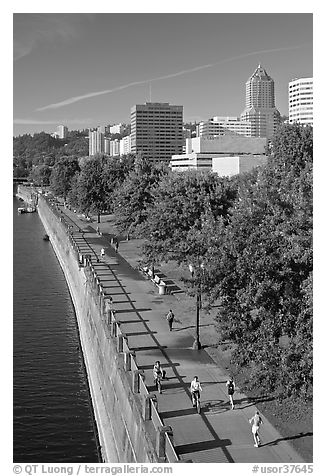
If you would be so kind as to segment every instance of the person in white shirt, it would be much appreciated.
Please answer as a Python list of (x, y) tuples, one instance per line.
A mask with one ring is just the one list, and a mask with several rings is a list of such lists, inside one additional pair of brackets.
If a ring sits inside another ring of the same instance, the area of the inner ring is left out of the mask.
[(252, 432), (254, 440), (254, 445), (255, 447), (259, 447), (261, 441), (259, 433), (258, 434), (260, 426), (263, 422), (262, 417), (261, 419), (259, 411), (256, 411), (255, 415), (250, 419), (249, 418), (249, 422), (252, 426)]
[(156, 361), (154, 365), (153, 370), (154, 383), (162, 394), (161, 387), (158, 385), (161, 384), (161, 379), (164, 378), (163, 375), (164, 370), (163, 372), (160, 362), (161, 361)]
[(195, 376), (191, 383), (190, 389), (192, 397), (192, 401), (194, 408), (196, 405), (196, 393), (198, 397), (199, 400), (200, 398), (200, 393), (202, 390), (202, 388), (197, 376)]

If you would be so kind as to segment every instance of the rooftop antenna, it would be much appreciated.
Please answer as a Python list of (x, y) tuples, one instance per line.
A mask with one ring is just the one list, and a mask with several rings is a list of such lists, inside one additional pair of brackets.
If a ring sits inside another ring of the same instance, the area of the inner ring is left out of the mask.
[(151, 102), (151, 80), (149, 83), (149, 102)]

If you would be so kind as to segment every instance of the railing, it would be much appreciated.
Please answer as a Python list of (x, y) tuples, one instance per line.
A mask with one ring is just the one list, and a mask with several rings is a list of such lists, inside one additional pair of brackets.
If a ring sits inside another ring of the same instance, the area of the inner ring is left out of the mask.
[(162, 427), (163, 427), (163, 423), (159, 415), (157, 408), (157, 403), (155, 403), (151, 398), (151, 417), (154, 427), (156, 430)]
[(169, 463), (178, 462), (179, 460), (179, 458), (176, 452), (173, 444), (168, 434), (166, 432), (165, 435), (165, 450), (166, 458)]

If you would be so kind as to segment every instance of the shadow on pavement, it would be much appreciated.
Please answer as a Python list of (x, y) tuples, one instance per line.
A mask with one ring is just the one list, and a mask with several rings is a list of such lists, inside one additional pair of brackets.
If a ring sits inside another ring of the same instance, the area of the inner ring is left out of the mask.
[(310, 432), (304, 433), (302, 432), (297, 435), (289, 436), (290, 437), (285, 437), (274, 440), (274, 441), (259, 445), (261, 446), (259, 447), (264, 447), (276, 445), (280, 442), (285, 441), (292, 440), (300, 438), (308, 437), (312, 437), (314, 433)]
[(238, 399), (234, 398), (234, 404), (237, 405), (244, 403), (247, 403), (247, 405), (241, 406), (242, 409), (255, 405), (258, 403), (266, 402), (275, 400), (275, 397), (267, 396), (260, 396), (256, 397), (247, 397), (240, 399)]
[[(183, 416), (191, 415), (197, 413), (197, 410), (191, 406), (191, 401), (190, 404), (189, 408), (179, 410), (175, 410), (163, 412), (160, 412), (161, 418), (165, 419), (178, 417)], [(179, 453), (179, 448), (178, 451)]]
[[(195, 443), (177, 446), (176, 449), (178, 453), (178, 454), (182, 454), (196, 452), (203, 451), (216, 448), (223, 448), (232, 444), (230, 440), (228, 439), (221, 440), (219, 439), (215, 439), (217, 440), (205, 441)], [(232, 458), (230, 458), (230, 462), (234, 462)]]

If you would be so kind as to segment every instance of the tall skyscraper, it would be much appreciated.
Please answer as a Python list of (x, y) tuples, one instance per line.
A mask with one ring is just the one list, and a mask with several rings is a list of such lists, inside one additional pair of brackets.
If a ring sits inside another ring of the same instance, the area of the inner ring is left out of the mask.
[(246, 121), (250, 121), (252, 125), (252, 130), (251, 135), (255, 137), (262, 137), (271, 138), (280, 122), (280, 114), (275, 105), (274, 82), (272, 78), (266, 73), (265, 69), (259, 65), (255, 71), (251, 76), (246, 83), (246, 98), (245, 109), (241, 115), (241, 120)]
[(289, 102), (289, 124), (296, 122), (305, 125), (309, 125), (313, 126), (313, 78), (296, 78), (289, 82), (288, 94)]
[(173, 154), (181, 154), (183, 146), (183, 106), (171, 105), (168, 103), (147, 103), (140, 105), (136, 105), (131, 108), (131, 153), (141, 153), (143, 157), (156, 162), (165, 161), (169, 162)]

